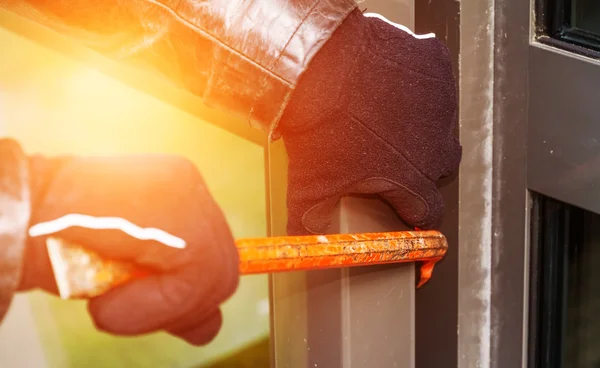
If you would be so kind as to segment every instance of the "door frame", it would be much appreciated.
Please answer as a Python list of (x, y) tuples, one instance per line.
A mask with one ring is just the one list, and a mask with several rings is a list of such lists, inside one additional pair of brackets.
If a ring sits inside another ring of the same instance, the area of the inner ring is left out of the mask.
[[(535, 3), (517, 0), (461, 1), (460, 50), (461, 141), (464, 151), (460, 177), (459, 226), (459, 340), (458, 345), (459, 367), (527, 367), (529, 298), (529, 235), (530, 189), (600, 213), (600, 200), (591, 197), (592, 189), (598, 182), (597, 172), (558, 171), (557, 151), (573, 161), (594, 160), (596, 145), (576, 147), (577, 140), (600, 133), (600, 126), (591, 124), (592, 120), (600, 121), (600, 111), (586, 100), (583, 88), (590, 88), (589, 80), (600, 81), (600, 62), (556, 44), (548, 46), (536, 26)], [(578, 105), (578, 123), (567, 126), (562, 115), (576, 101)], [(548, 147), (552, 130), (559, 129), (565, 139), (553, 141), (555, 147)], [(566, 174), (577, 183), (575, 188), (567, 186), (555, 179)], [(558, 65), (574, 68), (571, 80), (557, 70)]]

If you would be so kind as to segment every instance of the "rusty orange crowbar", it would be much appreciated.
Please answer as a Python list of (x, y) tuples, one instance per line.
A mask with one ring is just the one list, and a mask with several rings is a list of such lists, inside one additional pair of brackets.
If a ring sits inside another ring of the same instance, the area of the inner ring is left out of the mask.
[[(292, 236), (240, 239), (236, 241), (240, 259), (240, 270), (242, 274), (254, 274), (306, 270), (314, 270), (331, 268), (409, 262), (423, 262), (418, 288), (430, 279), (434, 266), (446, 254), (448, 246), (444, 235), (436, 231), (405, 231), (401, 232), (342, 234), (311, 236)], [(142, 275), (134, 265), (112, 260), (107, 260), (77, 244), (73, 244), (56, 237), (47, 237), (46, 242), (61, 298), (87, 298), (99, 295), (116, 286), (131, 279)]]

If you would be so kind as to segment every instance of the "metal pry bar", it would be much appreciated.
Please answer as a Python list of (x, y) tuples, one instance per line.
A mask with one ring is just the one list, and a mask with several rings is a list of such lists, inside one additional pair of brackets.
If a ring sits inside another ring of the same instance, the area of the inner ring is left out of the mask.
[[(445, 256), (448, 246), (445, 236), (438, 231), (405, 231), (397, 232), (273, 237), (240, 239), (236, 240), (240, 261), (240, 274), (256, 274), (333, 268), (409, 262), (423, 262), (418, 288), (430, 279), (435, 264)], [(144, 275), (134, 265), (114, 260), (108, 260), (78, 244), (74, 244), (50, 235), (46, 240), (47, 247), (61, 297), (66, 299), (77, 298), (87, 298), (99, 295), (119, 284)]]
[(240, 257), (240, 269), (242, 274), (247, 274), (281, 272), (299, 270), (310, 270), (354, 266), (365, 266), (379, 264), (407, 262), (426, 262), (421, 269), (421, 277), (418, 287), (429, 281), (434, 264), (443, 258), (447, 251), (448, 246), (445, 236), (437, 231), (405, 231), (397, 232), (347, 234), (320, 235), (316, 236), (292, 236), (250, 239), (241, 239), (236, 241)]

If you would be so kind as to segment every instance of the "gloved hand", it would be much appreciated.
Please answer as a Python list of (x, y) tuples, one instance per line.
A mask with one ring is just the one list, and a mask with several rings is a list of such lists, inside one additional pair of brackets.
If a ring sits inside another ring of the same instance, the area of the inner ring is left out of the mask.
[[(183, 249), (172, 248), (153, 240), (139, 240), (118, 229), (98, 230), (82, 227), (70, 227), (55, 234), (69, 241), (76, 242), (105, 257), (132, 262), (154, 271), (151, 276), (126, 283), (89, 301), (89, 311), (97, 327), (101, 330), (118, 335), (135, 335), (164, 330), (195, 345), (207, 344), (216, 336), (221, 326), (220, 304), (232, 295), (238, 284), (239, 259), (232, 235), (221, 211), (211, 196), (196, 168), (184, 159), (166, 156), (131, 156), (111, 158), (71, 158), (49, 159), (35, 157), (30, 160), (32, 197), (32, 224), (44, 223), (73, 213), (99, 217), (120, 217), (142, 228), (154, 227), (186, 241), (187, 246)], [(21, 290), (39, 287), (53, 292), (57, 292), (44, 241), (46, 237), (36, 237), (29, 240), (25, 258)]]
[(408, 225), (425, 229), (435, 227), (443, 215), (444, 203), (435, 183), (439, 178), (456, 172), (461, 158), (461, 148), (454, 134), (457, 123), (457, 93), (448, 50), (438, 39), (427, 36), (417, 36), (381, 18), (366, 16), (356, 9), (346, 19), (316, 56), (301, 79), (280, 122), (281, 131), (289, 157), (288, 202), (288, 233), (296, 235), (309, 232), (322, 234), (329, 225), (332, 210), (342, 195), (350, 193), (377, 194), (389, 202)]

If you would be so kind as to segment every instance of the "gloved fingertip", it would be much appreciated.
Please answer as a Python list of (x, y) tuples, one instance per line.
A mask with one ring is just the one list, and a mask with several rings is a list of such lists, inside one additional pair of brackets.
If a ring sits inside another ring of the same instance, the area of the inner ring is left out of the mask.
[(324, 234), (331, 227), (333, 213), (340, 200), (341, 196), (335, 196), (315, 204), (303, 213), (301, 219), (301, 223), (308, 233), (313, 234)]
[(88, 302), (87, 307), (88, 313), (94, 326), (97, 331), (108, 333), (114, 333), (113, 323), (111, 323), (110, 319), (106, 318), (103, 310), (102, 303), (97, 301), (97, 299), (93, 299)]
[(387, 201), (388, 201), (405, 223), (417, 229), (430, 229), (436, 226), (442, 216), (444, 211), (444, 207), (442, 199), (436, 196), (429, 198), (427, 202), (417, 196), (409, 195), (404, 191), (393, 191), (379, 194)]
[(308, 233), (313, 234), (322, 234), (326, 232), (331, 226), (331, 214), (324, 215), (322, 214), (317, 216), (306, 213), (302, 220), (303, 227), (305, 228)]
[(141, 334), (155, 331), (159, 329), (167, 322), (189, 309), (191, 293), (194, 289), (187, 281), (172, 275), (165, 274), (152, 276), (131, 282), (115, 288), (106, 293), (91, 300), (88, 305), (88, 310), (93, 319), (95, 326), (102, 331), (125, 336)]
[(188, 343), (194, 346), (203, 346), (213, 341), (217, 336), (221, 330), (223, 322), (223, 317), (221, 311), (217, 310), (216, 312), (210, 315), (207, 319), (203, 319), (202, 322), (187, 329), (186, 330), (171, 334), (184, 340)]

